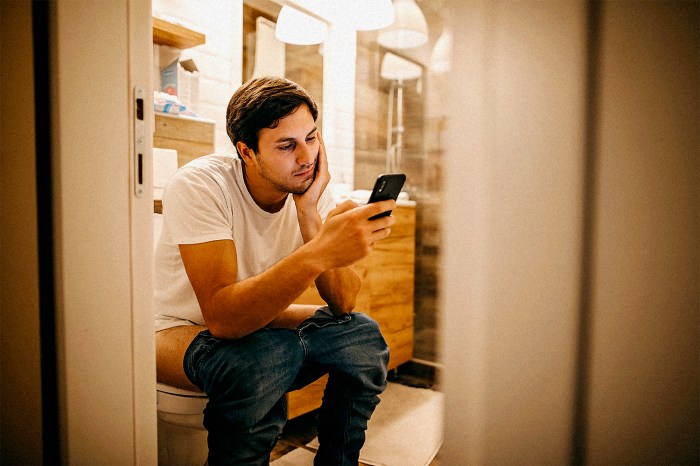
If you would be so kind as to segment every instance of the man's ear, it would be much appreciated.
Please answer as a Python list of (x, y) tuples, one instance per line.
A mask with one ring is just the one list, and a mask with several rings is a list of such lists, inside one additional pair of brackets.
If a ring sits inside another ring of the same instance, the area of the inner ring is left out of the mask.
[(254, 155), (254, 151), (247, 146), (243, 141), (238, 141), (236, 144), (236, 148), (239, 154), (244, 161), (244, 162), (249, 163)]

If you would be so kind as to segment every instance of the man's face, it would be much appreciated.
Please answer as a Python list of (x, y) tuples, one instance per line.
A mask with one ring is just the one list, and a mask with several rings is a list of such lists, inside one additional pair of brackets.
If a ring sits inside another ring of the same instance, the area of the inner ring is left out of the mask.
[(278, 126), (274, 128), (265, 128), (260, 131), (258, 145), (258, 151), (255, 156), (257, 170), (260, 176), (281, 192), (299, 194), (304, 193), (314, 181), (316, 163), (319, 151), (319, 142), (316, 125), (310, 111), (306, 105), (302, 105), (291, 114), (279, 120)]

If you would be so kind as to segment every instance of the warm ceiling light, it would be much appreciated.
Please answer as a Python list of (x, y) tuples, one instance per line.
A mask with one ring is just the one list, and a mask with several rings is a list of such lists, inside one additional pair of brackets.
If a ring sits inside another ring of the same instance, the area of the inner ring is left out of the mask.
[(349, 2), (345, 0), (277, 0), (283, 4), (277, 19), (276, 37), (283, 42), (300, 45), (318, 44), (324, 41), (328, 32), (329, 24), (348, 27), (351, 29), (364, 31), (382, 29), (393, 23), (395, 13), (391, 0), (353, 0)]
[(377, 42), (384, 47), (397, 49), (412, 48), (425, 44), (428, 40), (428, 29), (426, 20), (421, 10), (414, 0), (394, 0), (393, 5), (395, 20), (389, 27), (380, 31), (377, 38)]
[(277, 23), (275, 35), (278, 39), (286, 43), (300, 45), (309, 45), (321, 43), (325, 40), (328, 30), (328, 25), (324, 22), (318, 19), (312, 17), (288, 5), (284, 5), (281, 9), (277, 19)]

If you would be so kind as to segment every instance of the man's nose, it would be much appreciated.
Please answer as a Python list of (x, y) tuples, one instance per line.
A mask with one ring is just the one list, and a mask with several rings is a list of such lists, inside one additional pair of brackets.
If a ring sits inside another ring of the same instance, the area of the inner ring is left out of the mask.
[(298, 165), (309, 165), (313, 164), (316, 158), (317, 152), (313, 146), (308, 144), (302, 144), (298, 153), (297, 160)]

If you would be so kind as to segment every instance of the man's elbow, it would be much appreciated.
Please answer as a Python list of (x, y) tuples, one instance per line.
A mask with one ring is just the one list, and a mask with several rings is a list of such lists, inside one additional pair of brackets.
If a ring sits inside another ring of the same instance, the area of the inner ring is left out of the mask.
[(354, 310), (356, 306), (356, 302), (354, 298), (352, 299), (348, 299), (328, 306), (335, 315), (343, 315), (350, 314)]
[(233, 323), (229, 320), (225, 321), (220, 319), (211, 318), (207, 318), (205, 313), (205, 323), (212, 336), (219, 339), (237, 339), (243, 337), (252, 332), (231, 324)]
[(237, 339), (241, 338), (252, 332), (247, 332), (232, 328), (230, 326), (226, 326), (213, 324), (211, 325), (207, 325), (208, 329), (212, 336), (218, 339)]

